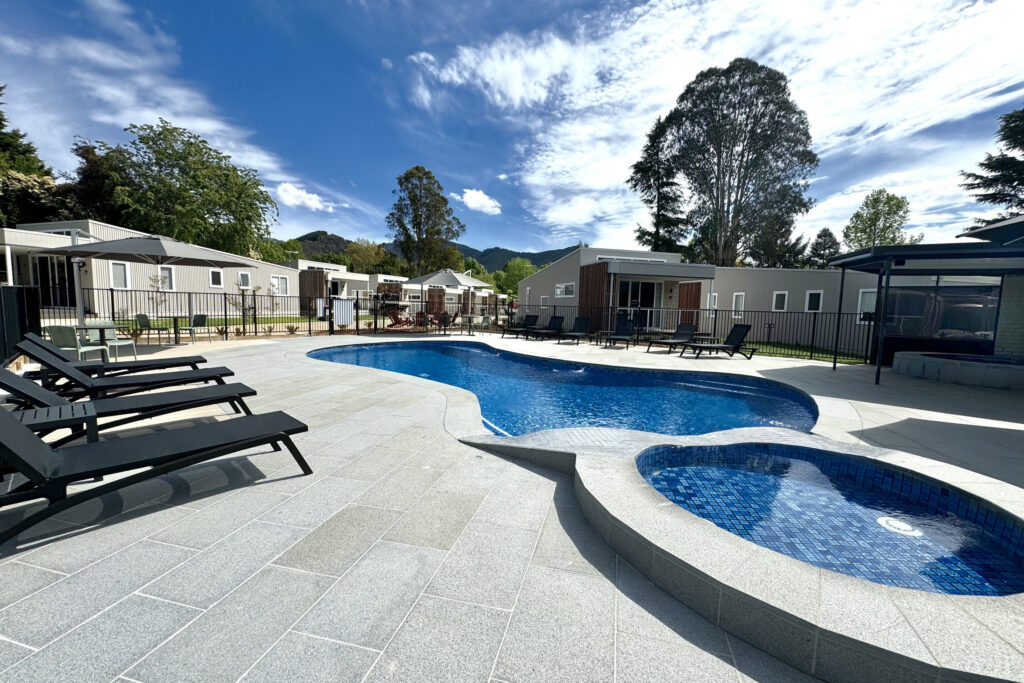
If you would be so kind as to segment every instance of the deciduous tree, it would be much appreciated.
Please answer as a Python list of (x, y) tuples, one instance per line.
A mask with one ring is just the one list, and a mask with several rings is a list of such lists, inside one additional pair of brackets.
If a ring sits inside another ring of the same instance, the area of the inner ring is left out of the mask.
[(980, 173), (961, 172), (964, 182), (961, 186), (972, 193), (978, 202), (996, 205), (1006, 209), (1003, 213), (987, 222), (993, 222), (1024, 213), (1024, 107), (1010, 112), (999, 117), (1000, 125), (996, 138), (1001, 148), (995, 155), (986, 154), (984, 160), (979, 163)]
[(383, 260), (387, 252), (383, 245), (367, 239), (359, 238), (352, 242), (346, 247), (345, 254), (348, 258), (353, 272), (369, 273), (379, 262)]
[(115, 177), (114, 201), (124, 209), (124, 224), (128, 227), (246, 256), (258, 249), (270, 235), (270, 222), (276, 219), (277, 207), (254, 169), (242, 168), (233, 164), (230, 157), (214, 148), (200, 136), (161, 119), (158, 125), (131, 125), (126, 129), (134, 138), (125, 145), (113, 147), (97, 143)]
[(396, 198), (392, 210), (385, 219), (391, 237), (416, 276), (442, 267), (453, 260), (448, 252), (450, 246), (465, 230), (465, 226), (455, 216), (444, 194), (443, 188), (430, 171), (422, 166), (414, 166), (397, 178), (398, 188), (392, 191)]
[(518, 294), (518, 286), (520, 281), (531, 275), (538, 270), (531, 262), (524, 258), (517, 258), (512, 259), (507, 262), (501, 271), (495, 272), (495, 284), (498, 288), (500, 292), (514, 296)]
[(909, 202), (906, 197), (897, 195), (880, 188), (869, 193), (843, 230), (843, 239), (851, 249), (856, 250), (881, 245), (894, 245), (917, 244), (924, 238), (923, 233), (916, 235), (908, 233), (905, 228), (909, 213)]

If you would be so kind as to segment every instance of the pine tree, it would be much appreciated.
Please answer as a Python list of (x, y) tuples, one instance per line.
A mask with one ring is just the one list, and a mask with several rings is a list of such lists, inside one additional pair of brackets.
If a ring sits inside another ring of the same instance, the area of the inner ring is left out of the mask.
[[(31, 143), (26, 141), (26, 135), (18, 129), (7, 129), (8, 122), (5, 114), (0, 107), (0, 173), (11, 171), (17, 172), (28, 176), (41, 176), (52, 177), (52, 170), (44, 164), (38, 156), (35, 146)], [(0, 85), (0, 106), (7, 86)]]
[(820, 229), (811, 245), (807, 256), (809, 265), (816, 268), (827, 268), (829, 259), (838, 255), (841, 251), (841, 246), (837, 237), (828, 227)]

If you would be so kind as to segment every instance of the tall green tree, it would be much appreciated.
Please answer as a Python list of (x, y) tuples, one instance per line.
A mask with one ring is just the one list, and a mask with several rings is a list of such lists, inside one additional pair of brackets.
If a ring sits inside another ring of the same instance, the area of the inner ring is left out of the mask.
[(747, 254), (755, 266), (766, 268), (802, 268), (806, 265), (805, 253), (808, 247), (806, 239), (801, 236), (793, 236), (794, 225), (791, 219), (777, 218), (774, 220), (762, 222), (761, 226), (751, 238), (746, 248)]
[(97, 145), (114, 175), (114, 202), (123, 209), (123, 224), (127, 227), (237, 254), (248, 255), (258, 252), (264, 241), (269, 238), (271, 221), (276, 220), (277, 207), (254, 169), (242, 168), (233, 164), (230, 157), (214, 148), (200, 136), (161, 119), (158, 125), (131, 125), (126, 129), (134, 138), (125, 145), (113, 147), (101, 142)]
[(915, 235), (908, 233), (905, 229), (909, 213), (909, 202), (906, 197), (895, 194), (881, 188), (869, 193), (843, 230), (843, 240), (851, 249), (856, 250), (882, 245), (894, 245), (917, 244), (924, 238), (923, 233)]
[(354, 272), (365, 273), (369, 273), (379, 262), (383, 260), (387, 252), (383, 245), (375, 243), (370, 240), (360, 238), (353, 241), (346, 247), (345, 254), (348, 256), (351, 267)]
[(274, 239), (267, 239), (257, 246), (252, 256), (266, 262), (278, 264), (305, 258), (301, 243), (296, 239), (282, 241)]
[(818, 157), (810, 148), (811, 138), (807, 115), (791, 100), (787, 76), (752, 60), (735, 58), (726, 68), (713, 68), (701, 71), (678, 98), (676, 106), (666, 118), (677, 182), (682, 189), (681, 200), (691, 207), (683, 219), (684, 234), (699, 237), (696, 252), (702, 252), (710, 240), (714, 250), (707, 261), (721, 266), (733, 266), (760, 226), (761, 216), (772, 216), (785, 221), (807, 211), (813, 203), (805, 195), (810, 176), (818, 164)]
[(409, 263), (415, 276), (443, 267), (452, 261), (449, 251), (451, 243), (464, 233), (465, 227), (452, 211), (444, 194), (443, 188), (430, 171), (422, 166), (414, 166), (397, 178), (398, 188), (392, 191), (396, 198), (392, 209), (385, 219), (391, 237), (404, 257)]
[(495, 284), (499, 291), (506, 294), (514, 296), (518, 295), (518, 286), (521, 281), (539, 270), (530, 261), (524, 258), (518, 257), (509, 260), (505, 265), (502, 270), (495, 272)]
[(464, 265), (463, 272), (468, 271), (474, 277), (480, 280), (491, 284), (495, 283), (494, 275), (487, 271), (486, 267), (474, 258), (468, 256), (464, 258)]
[(1000, 125), (996, 137), (1001, 149), (994, 155), (986, 154), (984, 160), (979, 163), (980, 173), (961, 172), (964, 182), (962, 187), (972, 193), (978, 202), (996, 205), (1004, 208), (1005, 212), (987, 222), (993, 222), (1024, 213), (1024, 107), (1010, 112), (999, 117)]
[(820, 268), (826, 268), (830, 259), (841, 254), (841, 245), (837, 237), (829, 228), (825, 227), (820, 230), (811, 244), (808, 253), (808, 263), (811, 267)]
[(671, 121), (658, 117), (648, 134), (640, 159), (631, 166), (631, 174), (627, 182), (628, 186), (639, 195), (651, 214), (651, 226), (647, 228), (637, 225), (636, 239), (639, 244), (650, 247), (654, 251), (677, 251), (683, 223), (682, 208), (682, 193), (676, 178), (675, 155), (672, 147), (673, 139), (671, 135), (672, 125)]
[(6, 89), (6, 85), (0, 85), (0, 174), (12, 171), (28, 176), (43, 176), (52, 177), (52, 170), (44, 164), (38, 155), (35, 146), (27, 141), (25, 133), (16, 128), (9, 129), (7, 117), (2, 108), (2, 99)]
[(14, 228), (20, 223), (30, 223), (69, 219), (73, 217), (69, 211), (67, 203), (59, 196), (54, 178), (44, 175), (32, 175), (10, 170), (0, 173), (0, 228)]
[(125, 225), (124, 207), (114, 198), (118, 177), (112, 163), (113, 158), (106, 155), (96, 144), (84, 139), (77, 139), (70, 150), (78, 159), (78, 165), (73, 172), (61, 175), (65, 181), (58, 186), (57, 190), (73, 209), (76, 218), (85, 218), (117, 225)]

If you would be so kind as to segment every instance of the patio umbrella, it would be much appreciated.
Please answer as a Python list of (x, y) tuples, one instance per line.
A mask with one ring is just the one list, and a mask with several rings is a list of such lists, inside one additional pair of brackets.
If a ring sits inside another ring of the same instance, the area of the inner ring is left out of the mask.
[[(161, 236), (145, 236), (72, 245), (39, 251), (38, 254), (76, 258), (97, 258), (158, 265), (204, 266), (216, 268), (245, 266), (249, 264), (225, 253)], [(73, 271), (76, 293), (76, 311), (79, 325), (84, 325), (83, 292), (78, 267), (74, 266)]]
[(969, 228), (956, 237), (969, 237), (1004, 245), (1019, 244), (1024, 242), (1024, 215), (997, 222)]
[(412, 285), (420, 284), (421, 288), (421, 301), (423, 296), (422, 292), (425, 287), (432, 286), (442, 286), (446, 288), (468, 288), (470, 297), (470, 334), (472, 334), (472, 294), (474, 288), (486, 288), (492, 285), (469, 275), (457, 272), (451, 269), (443, 269), (408, 280), (405, 284)]

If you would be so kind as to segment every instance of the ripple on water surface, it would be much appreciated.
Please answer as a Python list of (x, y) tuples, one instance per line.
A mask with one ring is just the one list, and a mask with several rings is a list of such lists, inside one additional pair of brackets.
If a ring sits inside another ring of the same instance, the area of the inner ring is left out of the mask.
[(679, 435), (698, 434), (741, 427), (772, 426), (809, 432), (818, 417), (815, 405), (808, 396), (784, 385), (753, 377), (715, 373), (668, 371), (639, 371), (580, 363), (545, 360), (496, 350), (483, 344), (471, 342), (399, 342), (326, 348), (309, 353), (312, 358), (376, 368), (421, 377), (467, 389), (478, 396), (483, 417), (504, 434), (519, 435), (546, 429), (577, 427), (610, 427)]

